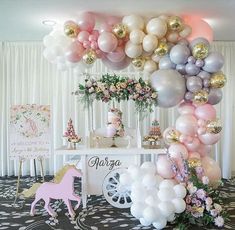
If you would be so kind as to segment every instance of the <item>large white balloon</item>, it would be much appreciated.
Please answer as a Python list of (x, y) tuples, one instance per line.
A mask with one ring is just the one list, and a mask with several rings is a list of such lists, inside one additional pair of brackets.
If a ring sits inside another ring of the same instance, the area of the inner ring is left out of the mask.
[(160, 38), (164, 37), (167, 31), (167, 25), (166, 21), (160, 18), (154, 18), (150, 20), (147, 24), (146, 29), (149, 34), (151, 34), (155, 35), (159, 38)]
[(153, 61), (151, 60), (147, 60), (144, 65), (144, 71), (150, 73), (154, 72), (157, 68), (157, 64)]
[(132, 181), (131, 176), (129, 174), (125, 173), (120, 175), (120, 179), (119, 180), (121, 185), (129, 185)]
[(177, 185), (175, 185), (173, 189), (174, 189), (175, 193), (177, 198), (184, 198), (185, 197), (187, 192), (185, 187), (183, 185), (179, 184)]
[(144, 37), (143, 42), (143, 49), (147, 52), (151, 52), (155, 50), (158, 44), (158, 40), (156, 36), (151, 34), (148, 34)]
[(176, 197), (176, 195), (173, 189), (168, 187), (166, 188), (161, 188), (158, 193), (158, 196), (161, 201), (170, 201)]
[(181, 213), (185, 210), (186, 206), (186, 204), (184, 200), (180, 198), (176, 198), (171, 201), (173, 204), (175, 209), (175, 213)]
[(174, 213), (175, 212), (175, 208), (173, 204), (172, 203), (168, 201), (163, 201), (165, 202), (161, 202), (158, 206), (158, 207), (161, 212), (163, 216), (168, 217)]
[(150, 224), (152, 223), (148, 221), (143, 218), (140, 218), (140, 221), (141, 225), (146, 226), (152, 225)]
[(158, 219), (155, 223), (154, 221), (153, 225), (155, 228), (160, 230), (161, 229), (165, 228), (165, 227), (167, 223), (166, 219), (164, 218), (160, 218), (162, 219)]
[(145, 205), (146, 204), (139, 202), (137, 202), (132, 205), (130, 211), (131, 209), (131, 214), (136, 218), (138, 219), (142, 217), (143, 217), (143, 212)]
[(146, 186), (148, 188), (154, 187), (156, 185), (157, 181), (157, 178), (153, 175), (155, 174), (146, 174), (143, 178), (142, 182), (144, 186)]
[(128, 41), (125, 46), (125, 52), (127, 56), (131, 58), (135, 58), (139, 57), (142, 53), (143, 50), (141, 45), (136, 45), (129, 41)]
[(132, 31), (136, 29), (143, 30), (144, 28), (144, 21), (140, 16), (136, 15), (127, 15), (129, 16), (124, 16), (122, 22), (124, 24), (128, 27), (129, 31)]
[(173, 188), (175, 184), (174, 184), (173, 180), (167, 179), (166, 179), (162, 181), (159, 186), (159, 189), (166, 188)]
[(143, 214), (143, 218), (147, 221), (152, 223), (153, 222), (158, 218), (158, 214), (153, 207), (148, 207), (144, 209)]
[(145, 33), (141, 30), (136, 29), (136, 30), (131, 31), (130, 36), (129, 34), (129, 38), (130, 40), (133, 44), (138, 45), (142, 43), (145, 36)]

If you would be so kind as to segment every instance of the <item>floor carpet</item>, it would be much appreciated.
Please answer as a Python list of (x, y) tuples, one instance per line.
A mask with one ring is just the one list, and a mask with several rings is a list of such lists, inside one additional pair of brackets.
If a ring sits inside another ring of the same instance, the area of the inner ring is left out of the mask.
[[(14, 229), (23, 230), (45, 230), (49, 229), (64, 230), (76, 229), (87, 230), (106, 230), (114, 229), (112, 230), (123, 229), (122, 230), (155, 229), (151, 227), (144, 227), (140, 225), (139, 221), (130, 215), (130, 209), (118, 209), (108, 204), (103, 196), (91, 196), (88, 200), (87, 208), (83, 209), (81, 207), (76, 210), (76, 217), (72, 220), (69, 216), (66, 208), (62, 201), (58, 200), (51, 203), (52, 207), (58, 214), (57, 218), (51, 218), (43, 208), (43, 203), (36, 205), (36, 214), (33, 218), (29, 215), (30, 205), (33, 199), (19, 199), (17, 203), (17, 207), (12, 207), (15, 195), (16, 178), (0, 178), (0, 230), (5, 229), (16, 230)], [(220, 188), (223, 199), (230, 216), (230, 221), (226, 223), (225, 227), (223, 229), (235, 229), (235, 179), (224, 181), (224, 185)], [(28, 188), (34, 183), (34, 178), (28, 178), (21, 178), (21, 188)], [(79, 181), (76, 182), (76, 191), (80, 191)], [(198, 227), (193, 227), (189, 229), (203, 229)], [(166, 229), (174, 229), (174, 226), (170, 226)]]

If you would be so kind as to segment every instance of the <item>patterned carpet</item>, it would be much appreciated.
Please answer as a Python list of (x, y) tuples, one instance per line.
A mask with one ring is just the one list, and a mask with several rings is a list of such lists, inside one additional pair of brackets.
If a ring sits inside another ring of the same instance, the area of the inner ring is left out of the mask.
[[(113, 207), (107, 203), (103, 196), (91, 196), (88, 200), (88, 204), (86, 209), (79, 208), (76, 212), (76, 216), (73, 221), (69, 216), (67, 210), (63, 203), (59, 200), (52, 203), (52, 207), (58, 214), (57, 218), (49, 217), (43, 207), (43, 203), (37, 205), (36, 210), (36, 216), (32, 217), (29, 215), (30, 205), (33, 199), (19, 199), (17, 203), (18, 207), (12, 207), (15, 194), (16, 178), (0, 178), (0, 230), (5, 229), (16, 230), (14, 229), (23, 230), (45, 230), (49, 229), (64, 230), (76, 229), (87, 230), (106, 230), (114, 229), (112, 230), (121, 229), (125, 230), (154, 229), (151, 227), (144, 227), (140, 225), (138, 220), (131, 216), (129, 209), (118, 209)], [(235, 229), (235, 179), (224, 182), (224, 186), (220, 188), (226, 206), (230, 215), (230, 222), (227, 222), (223, 229)], [(32, 184), (34, 180), (33, 178), (23, 178), (21, 181), (21, 188), (29, 188)], [(80, 191), (79, 181), (76, 182), (76, 191)], [(193, 227), (189, 229), (203, 229), (198, 227)], [(166, 229), (174, 229), (174, 226), (170, 226)]]

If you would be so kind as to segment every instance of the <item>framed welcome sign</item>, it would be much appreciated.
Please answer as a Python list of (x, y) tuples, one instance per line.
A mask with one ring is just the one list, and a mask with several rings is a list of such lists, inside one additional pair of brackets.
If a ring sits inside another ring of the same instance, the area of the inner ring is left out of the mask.
[(37, 105), (17, 105), (11, 106), (10, 111), (10, 127), (9, 131), (10, 135), (10, 158), (32, 159), (40, 157), (48, 157), (50, 154), (50, 142), (51, 138), (50, 121), (50, 105)]

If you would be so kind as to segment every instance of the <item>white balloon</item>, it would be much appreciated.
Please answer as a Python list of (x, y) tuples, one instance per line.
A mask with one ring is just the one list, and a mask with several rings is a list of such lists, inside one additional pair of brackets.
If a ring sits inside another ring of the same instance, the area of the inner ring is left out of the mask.
[(163, 19), (163, 20), (167, 21), (169, 17), (166, 15), (161, 15), (157, 18)]
[(150, 73), (155, 72), (153, 71), (157, 70), (157, 65), (154, 61), (150, 60), (147, 60), (145, 63), (144, 67), (144, 71)]
[(127, 56), (131, 58), (135, 58), (141, 56), (143, 49), (142, 51), (142, 46), (140, 45), (136, 45), (129, 41), (128, 41), (125, 46), (125, 52)]
[(172, 32), (167, 35), (167, 39), (169, 42), (176, 43), (178, 41), (179, 35), (177, 32)]
[(156, 200), (154, 196), (152, 195), (150, 195), (146, 197), (145, 201), (146, 205), (151, 206), (155, 206)]
[(138, 202), (144, 201), (147, 196), (147, 193), (145, 189), (143, 187), (142, 189), (136, 190), (132, 190), (131, 193), (131, 198), (133, 202), (133, 203)]
[(176, 216), (175, 218), (175, 214), (170, 215), (168, 218), (167, 216), (167, 221), (171, 222), (175, 220)]
[(153, 54), (151, 57), (154, 62), (158, 63), (162, 57), (158, 56), (157, 54)]
[(50, 35), (46, 35), (45, 37), (44, 35), (43, 42), (44, 46), (49, 47), (53, 46), (55, 43), (55, 38), (54, 37)]
[(126, 173), (122, 173), (124, 174), (121, 174), (119, 180), (121, 185), (127, 185), (125, 186), (130, 185), (131, 185), (132, 181), (132, 179), (130, 175)]
[(65, 56), (58, 56), (57, 55), (56, 60), (57, 65), (58, 63), (62, 63), (65, 64), (66, 63), (66, 59)]
[(151, 224), (152, 223), (148, 221), (143, 218), (138, 219), (140, 220), (141, 225), (146, 226), (150, 226)]
[(142, 178), (142, 176), (140, 168), (136, 166), (135, 168), (134, 166), (129, 169), (128, 170), (129, 174), (130, 172), (131, 177), (133, 180), (137, 180), (141, 178)]
[(142, 170), (143, 168), (143, 171), (150, 173), (155, 174), (157, 169), (156, 170), (156, 166), (153, 162), (147, 161), (143, 163), (140, 167)]
[(132, 191), (142, 189), (143, 188), (142, 181), (140, 180), (133, 182), (131, 186), (131, 189)]
[(175, 208), (175, 212), (177, 213), (181, 213), (185, 210), (186, 206), (186, 204), (184, 200), (180, 198), (176, 198), (171, 201)]
[(146, 52), (150, 52), (154, 51), (157, 47), (158, 43), (158, 40), (156, 36), (151, 34), (149, 34), (145, 36), (143, 40), (143, 48)]
[(155, 176), (153, 175), (155, 174), (153, 174), (147, 173), (149, 174), (145, 174), (145, 176), (144, 176), (142, 181), (143, 185), (147, 187), (147, 188), (151, 188), (155, 186), (157, 182), (157, 180)]
[(161, 229), (165, 228), (165, 227), (167, 223), (166, 219), (164, 218), (160, 218), (162, 219), (158, 219), (155, 223), (154, 221), (153, 226), (157, 229)]
[(173, 204), (172, 203), (168, 201), (163, 201), (165, 202), (161, 202), (158, 206), (159, 210), (160, 210), (162, 215), (166, 217), (168, 217), (174, 213), (175, 212), (175, 208)]
[(130, 41), (134, 44), (137, 45), (141, 44), (143, 41), (145, 34), (142, 30), (136, 30), (138, 29), (131, 31), (130, 35), (129, 36)]
[(62, 35), (57, 35), (56, 37), (55, 35), (56, 44), (63, 47), (64, 48), (66, 48), (71, 44), (73, 40), (70, 38), (66, 36)]
[(45, 50), (44, 48), (43, 55), (48, 61), (53, 62), (54, 62), (57, 56), (53, 49), (49, 48), (46, 48)]
[(156, 185), (158, 188), (160, 184), (163, 180), (163, 178), (161, 176), (157, 175), (155, 175), (157, 181)]
[(175, 198), (176, 197), (175, 190), (174, 192), (173, 188), (165, 187), (166, 188), (161, 188), (158, 193), (158, 196), (161, 201), (169, 201)]
[(173, 188), (174, 186), (174, 182), (173, 181), (169, 179), (166, 179), (162, 181), (159, 186), (159, 189), (166, 188)]
[(151, 34), (155, 35), (159, 38), (160, 38), (164, 37), (167, 31), (167, 25), (166, 21), (160, 18), (154, 18), (150, 20), (147, 24), (146, 29), (149, 34)]
[(129, 16), (124, 16), (122, 22), (124, 24), (128, 27), (129, 31), (135, 30), (136, 29), (143, 30), (144, 28), (144, 21), (140, 16), (136, 15), (127, 15)]
[(130, 208), (131, 213), (134, 217), (138, 219), (142, 217), (143, 217), (143, 211), (145, 207), (145, 204), (144, 204), (140, 202), (135, 202), (137, 203), (132, 204), (131, 209)]
[(183, 185), (179, 184), (177, 185), (175, 185), (173, 189), (174, 189), (175, 193), (177, 198), (184, 198), (185, 197), (187, 193), (186, 189)]
[(192, 29), (189, 25), (185, 25), (183, 30), (180, 32), (179, 31), (179, 35), (183, 38), (184, 38), (190, 35), (192, 31)]
[(151, 223), (155, 221), (158, 217), (158, 215), (153, 207), (148, 206), (148, 207), (145, 208), (143, 212), (143, 217), (147, 222), (151, 222)]

